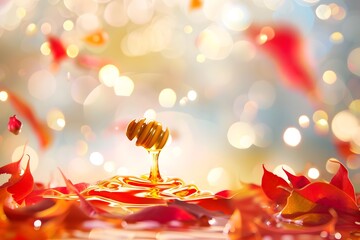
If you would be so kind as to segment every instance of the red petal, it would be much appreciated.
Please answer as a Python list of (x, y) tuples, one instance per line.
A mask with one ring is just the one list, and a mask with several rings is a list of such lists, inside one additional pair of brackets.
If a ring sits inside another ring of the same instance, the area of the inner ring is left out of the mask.
[(21, 175), (16, 183), (15, 183), (7, 188), (7, 191), (12, 194), (13, 199), (20, 205), (25, 198), (27, 196), (33, 191), (34, 187), (34, 180), (32, 175), (30, 171), (30, 167), (29, 162), (31, 161), (28, 161), (27, 165), (24, 171), (23, 175)]
[(66, 178), (62, 171), (60, 169), (60, 171), (65, 182), (67, 188), (70, 193), (73, 193), (77, 195), (80, 201), (80, 207), (88, 216), (92, 216), (98, 214), (98, 209), (96, 208), (85, 199), (84, 196), (82, 196), (76, 187), (70, 180)]
[(48, 127), (38, 119), (31, 108), (24, 100), (12, 93), (7, 90), (8, 95), (8, 99), (15, 109), (21, 115), (28, 121), (31, 127), (37, 136), (38, 139), (42, 148), (45, 148), (51, 144), (52, 138)]
[(340, 166), (337, 172), (333, 177), (329, 183), (337, 187), (342, 190), (347, 194), (355, 201), (355, 191), (352, 183), (351, 182), (349, 178), (347, 169), (344, 166), (344, 165), (337, 161), (332, 161), (332, 162), (338, 163)]
[(53, 57), (53, 61), (56, 63), (60, 63), (63, 59), (67, 58), (67, 55), (66, 50), (63, 44), (59, 38), (54, 36), (51, 36), (51, 35), (47, 37), (48, 39), (49, 46)]
[(173, 221), (183, 221), (181, 222), (195, 221), (196, 219), (195, 217), (183, 209), (179, 207), (175, 206), (153, 206), (151, 207), (147, 207), (133, 214), (129, 215), (125, 217), (125, 221), (129, 223), (133, 223), (143, 221), (155, 221), (163, 224), (166, 223)]
[(266, 170), (266, 169), (263, 164), (264, 175), (263, 173), (262, 181), (261, 185), (264, 192), (269, 198), (277, 203), (282, 204), (286, 203), (287, 198), (291, 194), (285, 189), (289, 189), (291, 188), (289, 184), (282, 178)]
[(16, 115), (13, 115), (13, 116), (9, 118), (8, 126), (8, 130), (13, 133), (13, 134), (18, 135), (21, 130), (22, 125), (21, 121), (16, 118)]
[(317, 182), (309, 184), (305, 188), (293, 190), (295, 191), (305, 198), (313, 202), (321, 205), (326, 207), (335, 209), (336, 211), (358, 216), (360, 217), (360, 212), (358, 207), (355, 201), (346, 193), (334, 185), (323, 182)]
[(293, 188), (298, 188), (296, 189), (302, 188), (309, 184), (310, 184), (310, 182), (306, 177), (302, 175), (300, 176), (296, 176), (292, 174), (284, 169), (283, 170), (286, 174), (291, 184), (292, 184)]
[(284, 25), (266, 26), (262, 27), (262, 26), (253, 25), (248, 28), (247, 33), (251, 39), (253, 41), (265, 52), (273, 59), (277, 66), (280, 73), (283, 77), (284, 83), (289, 86), (302, 91), (317, 101), (318, 95), (318, 90), (316, 86), (316, 77), (314, 72), (311, 68), (308, 60), (304, 53), (306, 52), (304, 48), (304, 39), (296, 28)]

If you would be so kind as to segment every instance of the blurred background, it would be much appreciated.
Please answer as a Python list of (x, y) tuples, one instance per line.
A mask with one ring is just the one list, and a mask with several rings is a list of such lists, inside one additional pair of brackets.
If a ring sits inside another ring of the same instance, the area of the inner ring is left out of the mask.
[[(162, 175), (181, 178), (187, 183), (193, 183), (203, 190), (217, 191), (228, 188), (239, 188), (243, 182), (259, 183), (262, 175), (262, 164), (280, 174), (282, 166), (292, 172), (304, 174), (313, 179), (329, 179), (338, 166), (332, 161), (341, 161), (348, 169), (355, 187), (360, 191), (360, 27), (360, 2), (353, 0), (241, 0), (61, 0), (0, 0), (0, 165), (18, 160), (25, 149), (35, 180), (55, 185), (63, 184), (58, 167), (74, 182), (94, 182), (116, 175), (140, 175), (149, 172), (150, 162), (146, 151), (127, 139), (125, 134), (127, 125), (132, 119), (144, 117), (157, 120), (170, 129), (171, 139), (160, 155), (160, 170)], [(14, 115), (22, 122), (21, 132), (17, 135), (8, 130), (9, 118)]]

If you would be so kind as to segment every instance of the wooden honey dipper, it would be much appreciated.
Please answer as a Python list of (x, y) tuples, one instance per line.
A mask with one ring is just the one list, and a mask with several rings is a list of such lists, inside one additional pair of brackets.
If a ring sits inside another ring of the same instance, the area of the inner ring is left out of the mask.
[(147, 122), (146, 117), (138, 120), (136, 119), (130, 122), (127, 128), (126, 135), (131, 142), (136, 136), (136, 145), (144, 147), (149, 153), (152, 160), (152, 164), (149, 176), (149, 180), (154, 183), (163, 181), (160, 174), (158, 164), (158, 159), (160, 152), (165, 145), (167, 141), (169, 136), (169, 131), (167, 127), (164, 131), (160, 122), (152, 120)]

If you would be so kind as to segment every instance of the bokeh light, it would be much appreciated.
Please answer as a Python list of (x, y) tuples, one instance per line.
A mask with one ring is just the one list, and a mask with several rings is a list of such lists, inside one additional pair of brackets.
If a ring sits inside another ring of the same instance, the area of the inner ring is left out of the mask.
[(201, 53), (205, 55), (208, 59), (218, 60), (226, 58), (230, 53), (232, 49), (233, 45), (233, 41), (229, 33), (224, 29), (219, 26), (215, 25), (211, 25), (201, 32), (198, 37), (197, 41), (197, 45)]
[(103, 155), (99, 152), (92, 152), (89, 157), (89, 159), (91, 163), (92, 164), (96, 166), (100, 166), (104, 163), (104, 159)]
[(283, 138), (284, 142), (288, 145), (292, 147), (298, 146), (301, 141), (301, 134), (299, 130), (297, 128), (293, 127), (289, 127), (284, 131)]
[(359, 123), (359, 119), (350, 112), (346, 110), (343, 111), (339, 112), (334, 116), (334, 117), (331, 124), (331, 128), (335, 136), (342, 141), (351, 141), (354, 135), (358, 133)]
[(130, 78), (126, 76), (121, 76), (114, 79), (113, 85), (115, 93), (118, 96), (130, 96), (132, 93), (134, 89), (134, 83), (131, 78)]
[(324, 20), (326, 20), (330, 18), (331, 16), (331, 9), (329, 5), (324, 4), (320, 4), (316, 9), (316, 15), (319, 19)]
[(309, 127), (310, 123), (310, 121), (309, 117), (305, 115), (301, 115), (298, 120), (299, 124), (302, 128), (306, 128)]
[(50, 128), (54, 130), (59, 131), (63, 130), (66, 124), (65, 117), (62, 111), (61, 111), (57, 109), (52, 109), (54, 110), (49, 111), (47, 115), (47, 124)]
[(8, 98), (8, 93), (5, 91), (0, 91), (0, 101), (1, 101), (5, 102)]
[(353, 73), (358, 76), (360, 76), (360, 60), (359, 62), (360, 56), (360, 48), (356, 48), (352, 50), (348, 56), (348, 57), (347, 61), (349, 70)]
[(326, 83), (331, 85), (331, 84), (335, 83), (336, 79), (337, 81), (337, 76), (335, 72), (331, 70), (328, 70), (324, 72), (323, 75), (323, 81)]
[(250, 147), (255, 143), (256, 137), (255, 132), (253, 128), (249, 123), (243, 122), (235, 122), (229, 127), (227, 135), (228, 140), (230, 144), (236, 148), (242, 149), (246, 149)]
[(109, 64), (102, 67), (99, 72), (99, 78), (100, 82), (109, 87), (113, 87), (114, 85), (115, 80), (118, 78), (120, 73), (118, 68), (115, 66), (111, 64)]
[(318, 179), (320, 175), (320, 173), (318, 169), (313, 167), (309, 169), (307, 173), (308, 177), (312, 179)]
[(166, 108), (170, 108), (174, 106), (176, 102), (177, 97), (176, 93), (173, 89), (169, 88), (166, 88), (162, 90), (159, 95), (159, 101), (160, 105)]

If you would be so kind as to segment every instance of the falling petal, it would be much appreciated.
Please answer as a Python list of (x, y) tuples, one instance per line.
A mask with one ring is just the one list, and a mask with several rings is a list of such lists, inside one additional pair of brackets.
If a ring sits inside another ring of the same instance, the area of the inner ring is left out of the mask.
[(109, 38), (108, 33), (103, 30), (99, 30), (97, 31), (92, 33), (84, 37), (84, 41), (89, 44), (95, 46), (102, 46), (106, 44)]
[(262, 27), (257, 25), (252, 25), (248, 28), (247, 33), (250, 38), (258, 47), (269, 55), (274, 61), (277, 66), (280, 73), (281, 74), (285, 84), (302, 92), (308, 96), (314, 103), (318, 103), (319, 99), (319, 91), (316, 85), (316, 78), (314, 70), (310, 67), (309, 60), (305, 55), (306, 50), (305, 48), (304, 39), (295, 27), (281, 25), (271, 26), (266, 26)]
[(16, 115), (14, 115), (9, 118), (8, 126), (8, 130), (12, 133), (16, 135), (18, 135), (21, 130), (22, 125), (21, 121), (16, 118)]
[(50, 35), (47, 36), (47, 42), (48, 40), (50, 50), (53, 57), (53, 69), (56, 70), (61, 62), (67, 58), (68, 57), (66, 49), (62, 42), (58, 37)]
[(39, 142), (41, 147), (44, 149), (48, 147), (52, 141), (52, 136), (49, 129), (46, 125), (46, 124), (40, 121), (35, 114), (29, 105), (22, 99), (13, 93), (7, 91), (8, 95), (8, 99), (16, 111), (26, 119), (37, 136)]

